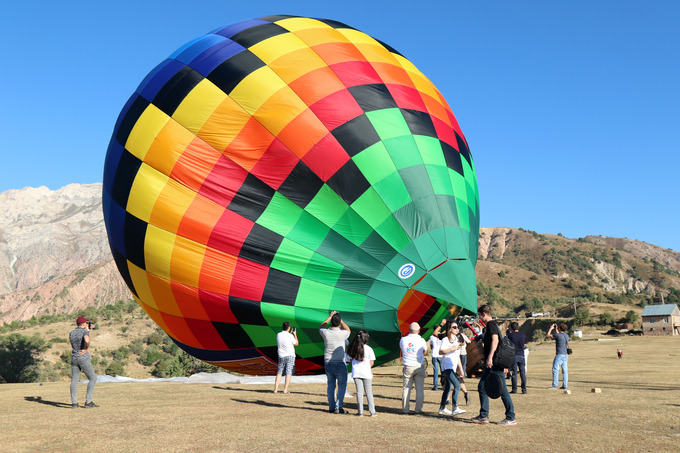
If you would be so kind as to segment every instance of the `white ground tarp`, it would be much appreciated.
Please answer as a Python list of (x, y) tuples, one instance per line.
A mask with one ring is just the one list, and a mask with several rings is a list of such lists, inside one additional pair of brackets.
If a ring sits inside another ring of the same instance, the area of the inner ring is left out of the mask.
[[(186, 377), (158, 378), (135, 379), (123, 376), (115, 376), (101, 375), (97, 376), (97, 383), (152, 382), (179, 382), (189, 384), (256, 384), (260, 385), (265, 384), (269, 384), (273, 385), (275, 381), (275, 376), (237, 376), (226, 372), (212, 373), (206, 373), (202, 372)], [(292, 376), (291, 383), (295, 384), (314, 383), (326, 383), (326, 377), (324, 373), (323, 375), (305, 376)], [(86, 384), (89, 381), (79, 381)]]

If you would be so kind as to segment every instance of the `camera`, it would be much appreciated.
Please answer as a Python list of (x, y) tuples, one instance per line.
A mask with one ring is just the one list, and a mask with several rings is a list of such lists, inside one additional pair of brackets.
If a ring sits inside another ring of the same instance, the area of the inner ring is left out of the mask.
[(88, 329), (91, 330), (92, 328), (92, 322), (90, 321), (88, 321)]

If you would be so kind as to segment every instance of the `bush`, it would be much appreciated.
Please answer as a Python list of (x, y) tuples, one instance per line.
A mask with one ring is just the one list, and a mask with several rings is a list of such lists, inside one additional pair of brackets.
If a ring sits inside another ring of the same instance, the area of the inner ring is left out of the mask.
[(611, 325), (614, 323), (614, 319), (612, 314), (608, 312), (605, 312), (599, 315), (599, 324), (604, 326)]
[(134, 341), (130, 343), (129, 348), (130, 352), (137, 355), (141, 355), (144, 350), (144, 348), (143, 344), (141, 340), (134, 340)]
[(162, 345), (164, 342), (165, 338), (167, 335), (160, 329), (155, 332), (147, 336), (144, 341), (147, 345)]
[(540, 342), (544, 340), (546, 336), (546, 331), (538, 328), (534, 330), (531, 341), (534, 342)]
[(111, 351), (111, 354), (115, 362), (116, 361), (123, 361), (129, 357), (130, 351), (127, 347), (123, 346), (121, 346), (121, 347), (115, 350)]
[(144, 350), (140, 356), (139, 361), (142, 364), (146, 366), (151, 366), (165, 356), (166, 354), (161, 351), (156, 345), (151, 345)]
[(112, 363), (107, 366), (105, 371), (107, 375), (112, 376), (124, 376), (125, 372), (124, 365), (122, 362), (117, 361), (113, 361)]
[(19, 383), (36, 382), (39, 377), (38, 369), (40, 362), (37, 356), (47, 348), (46, 342), (37, 334), (31, 337), (28, 337), (17, 333), (13, 333), (0, 339), (0, 380), (9, 383)]

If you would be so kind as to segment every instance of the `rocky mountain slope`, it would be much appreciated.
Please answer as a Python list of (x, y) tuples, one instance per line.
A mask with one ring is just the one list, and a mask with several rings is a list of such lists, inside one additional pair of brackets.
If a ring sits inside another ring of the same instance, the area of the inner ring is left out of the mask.
[[(101, 207), (101, 184), (80, 185), (72, 184), (55, 191), (42, 187), (7, 191), (0, 195), (0, 323), (48, 314), (70, 313), (92, 305), (101, 306), (131, 297), (113, 262), (108, 245)], [(480, 300), (497, 305), (501, 313), (520, 313), (543, 309), (546, 305), (557, 310), (568, 301), (577, 299), (583, 302), (645, 304), (659, 299), (661, 293), (670, 294), (670, 288), (680, 288), (680, 253), (638, 241), (596, 236), (574, 239), (511, 228), (481, 228), (477, 271)]]
[(55, 191), (42, 187), (7, 191), (0, 194), (0, 308), (0, 321), (24, 320), (33, 316), (69, 312), (92, 305), (102, 305), (129, 298), (129, 293), (112, 261), (104, 224), (101, 203), (101, 184), (80, 185), (72, 184)]

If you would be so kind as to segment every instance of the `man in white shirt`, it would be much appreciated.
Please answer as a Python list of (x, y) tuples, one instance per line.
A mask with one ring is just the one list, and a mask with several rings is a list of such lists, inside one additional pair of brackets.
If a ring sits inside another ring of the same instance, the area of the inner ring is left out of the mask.
[(427, 342), (419, 335), (420, 331), (420, 327), (417, 322), (413, 322), (410, 326), (408, 335), (400, 339), (400, 346), (403, 362), (403, 382), (402, 409), (404, 413), (408, 414), (410, 409), (410, 395), (412, 386), (415, 384), (416, 390), (416, 401), (415, 414), (421, 413), (424, 402), (424, 387), (426, 371), (424, 364), (424, 358), (427, 354)]
[(283, 394), (288, 392), (289, 384), (294, 370), (295, 358), (295, 347), (299, 344), (295, 327), (290, 334), (290, 323), (287, 321), (282, 323), (282, 331), (278, 333), (276, 338), (278, 349), (278, 368), (275, 383), (275, 388), (274, 393), (277, 393), (282, 374), (286, 374)]

